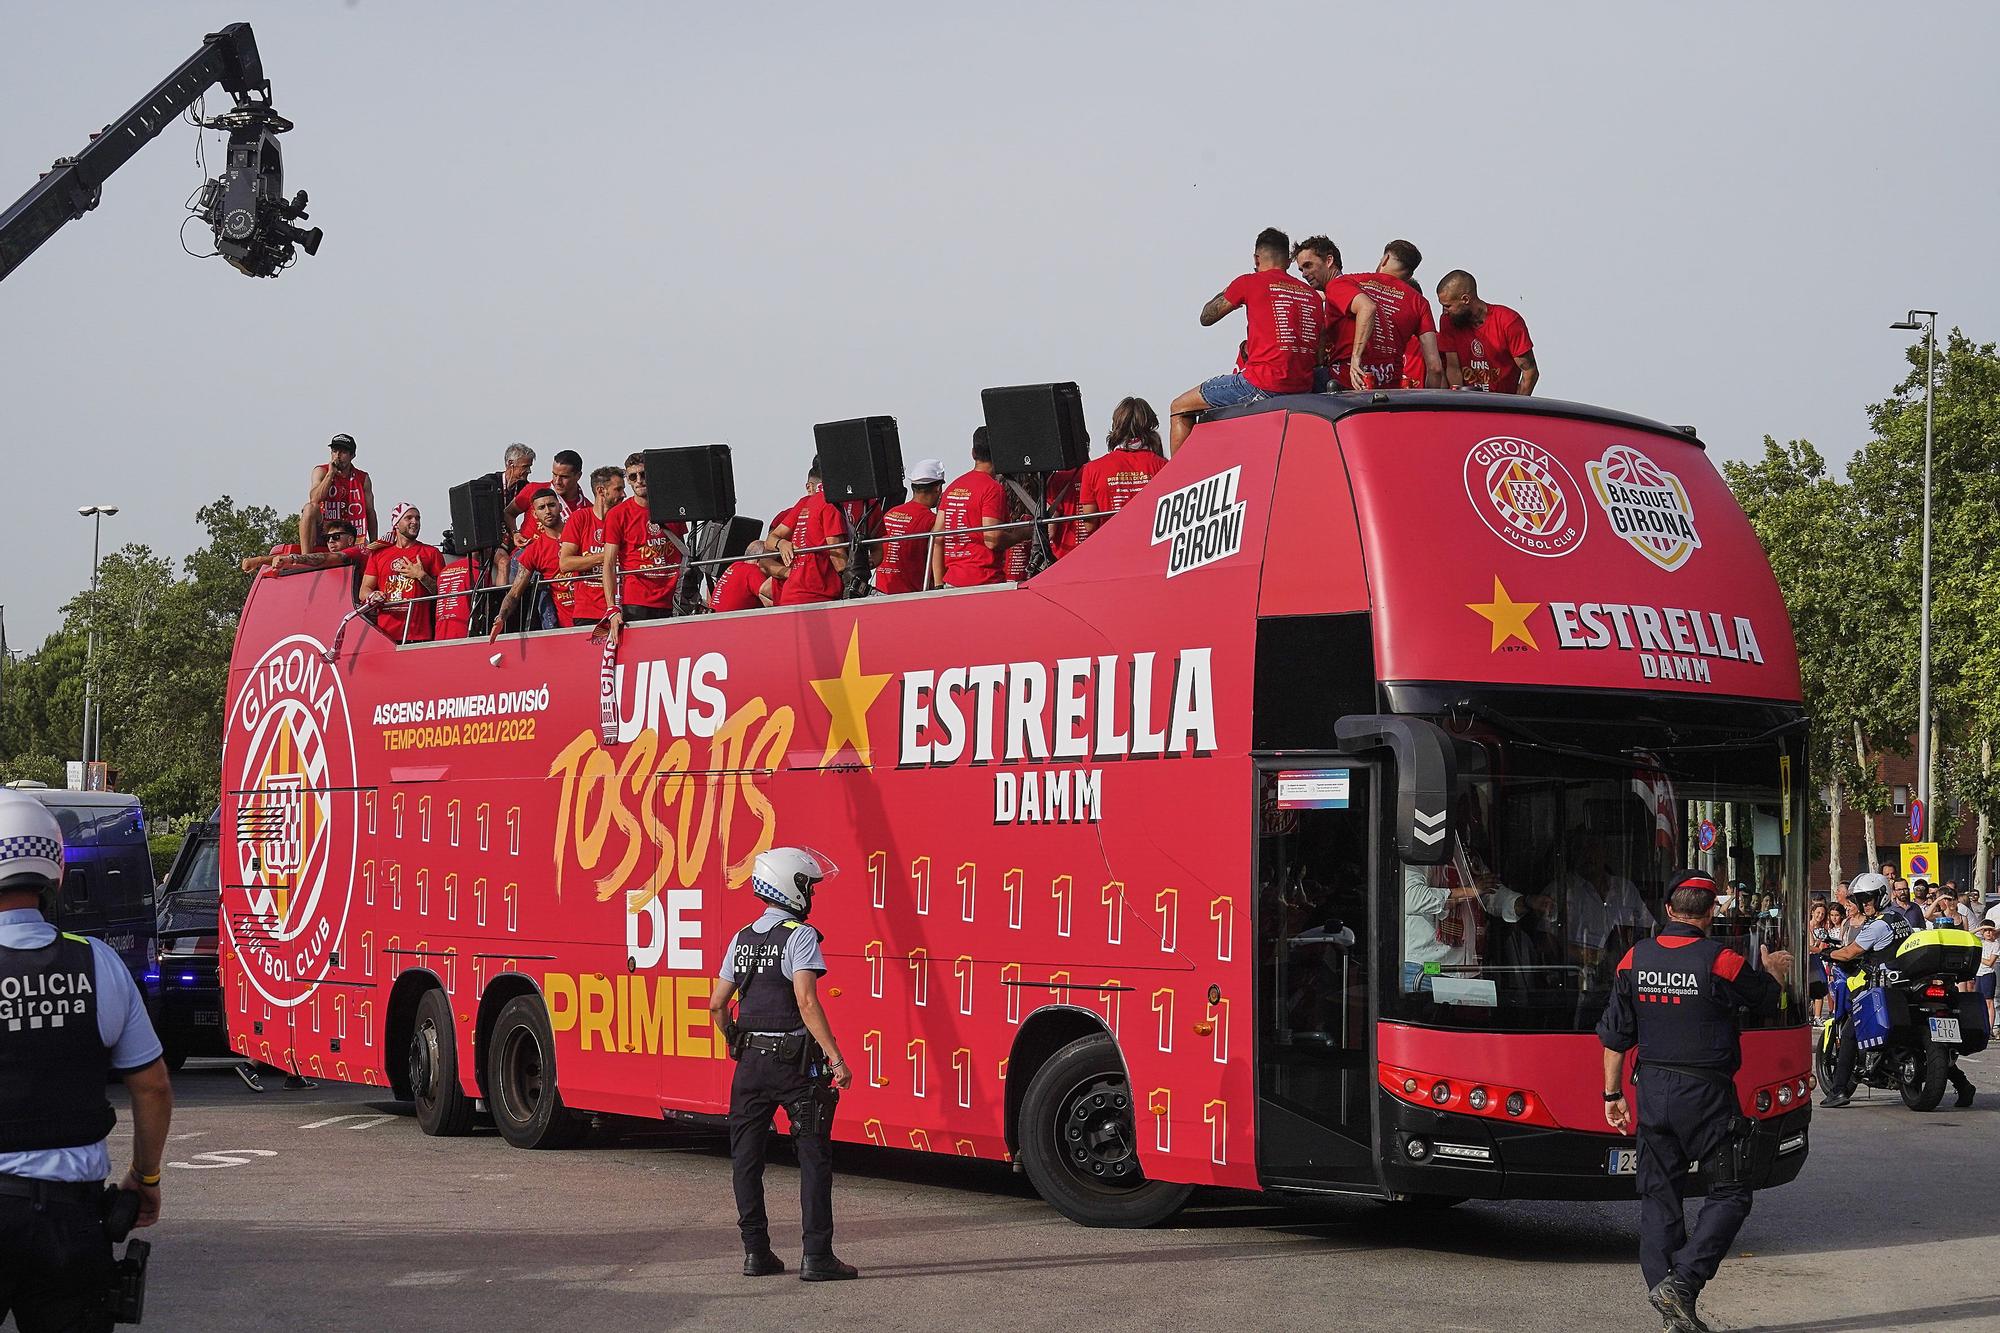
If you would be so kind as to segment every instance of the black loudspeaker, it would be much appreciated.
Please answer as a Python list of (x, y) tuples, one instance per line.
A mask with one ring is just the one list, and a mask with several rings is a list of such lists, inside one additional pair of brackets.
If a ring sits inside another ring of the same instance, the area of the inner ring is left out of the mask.
[(1088, 459), (1090, 445), (1077, 384), (1064, 383), (992, 388), (982, 391), (982, 402), (993, 466), (1002, 475), (1055, 472), (1081, 467)]
[(451, 522), (456, 548), (461, 552), (498, 548), (508, 541), (506, 515), (501, 484), (497, 473), (476, 478), (451, 488), (449, 493)]
[(831, 502), (895, 497), (899, 504), (904, 492), (904, 471), (897, 426), (893, 417), (880, 416), (817, 424), (813, 429), (825, 496)]
[(647, 473), (649, 515), (657, 523), (727, 520), (735, 515), (736, 503), (731, 455), (728, 445), (713, 444), (644, 451), (644, 461)]
[(734, 561), (742, 558), (749, 544), (761, 537), (763, 530), (763, 520), (747, 516), (737, 516), (729, 521), (716, 558)]

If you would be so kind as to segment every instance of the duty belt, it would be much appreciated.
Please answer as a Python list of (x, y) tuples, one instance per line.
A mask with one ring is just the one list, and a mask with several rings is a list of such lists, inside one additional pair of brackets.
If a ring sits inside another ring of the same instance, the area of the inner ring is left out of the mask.
[(777, 1035), (761, 1033), (746, 1034), (745, 1044), (748, 1049), (775, 1056), (784, 1055), (786, 1046), (791, 1045), (791, 1055), (795, 1057), (802, 1048), (800, 1044), (806, 1039), (800, 1034)]
[(31, 1199), (38, 1207), (52, 1201), (66, 1202), (95, 1207), (100, 1203), (104, 1190), (103, 1182), (73, 1182), (53, 1181), (4, 1173), (0, 1173), (0, 1197), (18, 1197)]

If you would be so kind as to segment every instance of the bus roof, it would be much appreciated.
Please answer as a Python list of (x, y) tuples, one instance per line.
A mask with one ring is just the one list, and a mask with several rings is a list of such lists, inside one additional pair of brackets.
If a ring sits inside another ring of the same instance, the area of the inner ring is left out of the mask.
[(1219, 421), (1274, 412), (1284, 412), (1316, 416), (1334, 422), (1359, 413), (1399, 411), (1513, 413), (1541, 418), (1567, 418), (1666, 435), (1706, 449), (1691, 427), (1677, 427), (1633, 414), (1579, 402), (1513, 395), (1445, 390), (1402, 390), (1281, 395), (1240, 406), (1205, 413), (1203, 421)]

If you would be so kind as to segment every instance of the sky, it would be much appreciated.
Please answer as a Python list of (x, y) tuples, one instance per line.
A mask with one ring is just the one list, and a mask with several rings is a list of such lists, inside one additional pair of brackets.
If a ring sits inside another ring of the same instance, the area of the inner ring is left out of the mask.
[(0, 569), (9, 643), (33, 647), (89, 578), (91, 532), (77, 505), (119, 504), (103, 535), (178, 558), (200, 542), (194, 510), (220, 494), (295, 511), (331, 434), (352, 433), (382, 509), (413, 499), (439, 535), (451, 484), (496, 468), (506, 443), (579, 450), (590, 467), (651, 446), (731, 444), (742, 512), (767, 516), (800, 493), (814, 423), (877, 413), (898, 417), (905, 458), (964, 463), (984, 386), (1075, 379), (1095, 435), (1128, 392), (1156, 405), (1231, 365), (1243, 316), (1200, 329), (1200, 306), (1245, 268), (1261, 227), (1331, 235), (1357, 270), (1397, 236), (1422, 247), (1421, 285), (1461, 266), (1530, 325), (1546, 393), (1698, 427), (1717, 460), (1754, 456), (1764, 435), (1811, 439), (1838, 462), (1866, 440), (1865, 410), (1900, 380), (1907, 337), (1886, 327), (1919, 305), (1982, 340), (2000, 338), (2000, 287), (1990, 235), (2000, 191), (1985, 150), (2000, 107), (2000, 7), (1973, 4), (1337, 5), (881, 4), (834, 12), (806, 5), (430, 3), (12, 3), (0, 56), (0, 199), (137, 100), (223, 22), (250, 20), (283, 115), (287, 190), (307, 189), (324, 247), (272, 281), (182, 254), (183, 200), (202, 183), (193, 128), (173, 125), (108, 182), (101, 207), (65, 228), (0, 286), (4, 455), (17, 487), (16, 552)]

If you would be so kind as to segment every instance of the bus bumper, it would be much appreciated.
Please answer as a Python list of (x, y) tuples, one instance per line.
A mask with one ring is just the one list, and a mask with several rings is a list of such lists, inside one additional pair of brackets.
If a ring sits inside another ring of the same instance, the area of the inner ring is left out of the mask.
[[(1635, 1176), (1612, 1173), (1613, 1151), (1634, 1148), (1634, 1140), (1610, 1134), (1588, 1134), (1413, 1106), (1386, 1095), (1380, 1097), (1383, 1131), (1382, 1181), (1391, 1193), (1490, 1199), (1614, 1200), (1636, 1198)], [(1796, 1179), (1809, 1153), (1809, 1105), (1760, 1122), (1775, 1131), (1777, 1152), (1759, 1188), (1771, 1188)], [(1706, 1193), (1706, 1179), (1696, 1172), (1686, 1192), (1692, 1198)]]

